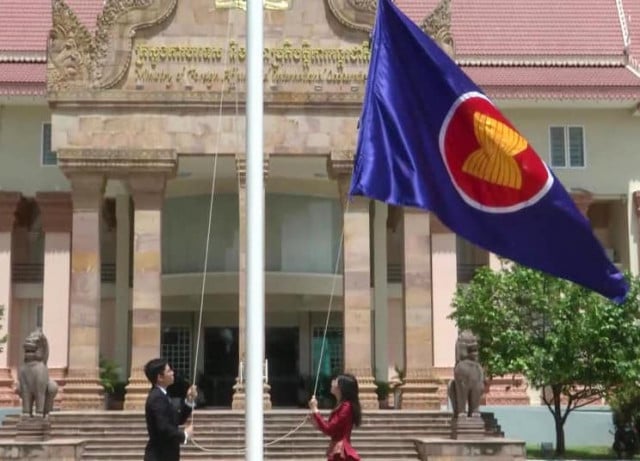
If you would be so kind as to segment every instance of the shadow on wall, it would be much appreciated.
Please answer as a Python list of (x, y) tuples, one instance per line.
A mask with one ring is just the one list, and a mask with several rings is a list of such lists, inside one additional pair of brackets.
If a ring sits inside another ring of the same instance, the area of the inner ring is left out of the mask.
[[(527, 407), (519, 406), (483, 406), (480, 411), (493, 412), (506, 437), (523, 440), (528, 444), (539, 446), (542, 442), (551, 442), (555, 446), (555, 432), (553, 416), (546, 406)], [(569, 415), (565, 426), (566, 446), (611, 446), (613, 442), (613, 434), (614, 429), (611, 412), (609, 406), (592, 406), (575, 410)]]

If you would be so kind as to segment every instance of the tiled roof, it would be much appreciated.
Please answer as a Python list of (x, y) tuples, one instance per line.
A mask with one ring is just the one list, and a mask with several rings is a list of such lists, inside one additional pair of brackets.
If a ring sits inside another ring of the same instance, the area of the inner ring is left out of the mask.
[[(51, 26), (51, 0), (0, 0), (0, 50), (7, 51), (46, 51), (47, 36)], [(67, 4), (72, 8), (79, 20), (92, 30), (95, 26), (96, 18), (103, 6), (103, 0), (67, 0)]]
[(496, 98), (511, 99), (569, 99), (640, 100), (640, 79), (625, 67), (558, 67), (554, 68), (544, 67), (464, 67), (465, 72), (491, 96)]
[[(452, 30), (457, 57), (471, 77), (492, 96), (504, 97), (550, 97), (624, 99), (640, 99), (640, 78), (624, 67), (624, 42), (616, 1), (595, 0), (451, 0)], [(18, 90), (22, 84), (27, 92), (39, 85), (39, 91), (44, 93), (46, 40), (51, 23), (51, 0), (0, 0), (0, 94)], [(629, 63), (640, 73), (640, 0), (621, 0), (625, 12), (631, 39)], [(79, 18), (91, 31), (105, 0), (66, 0)], [(421, 23), (437, 5), (439, 0), (396, 0), (397, 4), (416, 22)]]
[(626, 15), (630, 38), (630, 59), (637, 70), (640, 72), (640, 1), (636, 0), (624, 0), (623, 3)]
[[(451, 2), (452, 32), (457, 56), (621, 56), (623, 51), (622, 35), (615, 1), (591, 0), (455, 0)], [(437, 5), (437, 0), (397, 0), (397, 4), (416, 22), (421, 23)], [(638, 3), (637, 0), (626, 0), (627, 3)]]

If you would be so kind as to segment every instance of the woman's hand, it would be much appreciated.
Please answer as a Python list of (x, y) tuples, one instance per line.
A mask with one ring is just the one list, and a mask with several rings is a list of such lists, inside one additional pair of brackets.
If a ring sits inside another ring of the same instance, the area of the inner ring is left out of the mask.
[(308, 404), (310, 409), (313, 413), (317, 413), (318, 411), (318, 404), (316, 399), (315, 396), (312, 396), (312, 397)]

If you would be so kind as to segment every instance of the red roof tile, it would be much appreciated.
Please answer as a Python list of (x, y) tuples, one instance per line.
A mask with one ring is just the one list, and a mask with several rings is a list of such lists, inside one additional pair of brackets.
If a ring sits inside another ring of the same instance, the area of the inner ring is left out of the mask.
[(46, 76), (46, 64), (42, 63), (2, 63), (0, 66), (0, 82), (21, 83), (32, 83), (36, 82), (41, 83), (45, 82)]
[[(622, 57), (623, 43), (616, 2), (599, 0), (500, 0), (451, 0), (452, 32), (457, 56), (615, 56)], [(415, 21), (419, 23), (431, 12), (437, 2), (432, 0), (397, 0), (398, 5)], [(637, 0), (625, 0), (629, 3), (638, 3)]]
[(465, 72), (492, 97), (501, 98), (521, 98), (525, 99), (538, 98), (583, 99), (603, 99), (607, 100), (630, 99), (640, 100), (640, 79), (625, 67), (563, 67), (559, 68), (537, 67), (465, 67)]
[[(0, 50), (9, 51), (46, 51), (47, 36), (51, 26), (51, 0), (0, 0)], [(92, 30), (96, 22), (96, 18), (103, 6), (103, 0), (67, 0), (67, 3), (76, 14), (79, 20)]]

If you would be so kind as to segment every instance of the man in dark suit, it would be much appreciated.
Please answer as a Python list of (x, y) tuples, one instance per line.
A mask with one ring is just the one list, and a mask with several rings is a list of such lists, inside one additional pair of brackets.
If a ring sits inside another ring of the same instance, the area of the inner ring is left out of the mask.
[(174, 373), (166, 359), (159, 358), (149, 361), (144, 368), (145, 374), (152, 385), (146, 401), (145, 410), (146, 421), (149, 438), (145, 451), (144, 461), (179, 461), (180, 455), (180, 445), (185, 444), (194, 432), (191, 423), (182, 430), (178, 427), (185, 422), (190, 415), (194, 406), (197, 395), (197, 388), (193, 385), (188, 389), (186, 398), (181, 404), (180, 410), (176, 410), (167, 393), (167, 389), (174, 381)]

